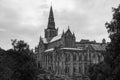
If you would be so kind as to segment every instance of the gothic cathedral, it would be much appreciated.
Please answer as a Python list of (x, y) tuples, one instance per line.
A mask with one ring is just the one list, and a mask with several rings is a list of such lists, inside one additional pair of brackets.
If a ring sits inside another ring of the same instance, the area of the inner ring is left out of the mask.
[(96, 64), (103, 61), (104, 59), (103, 54), (105, 51), (106, 42), (104, 38), (101, 43), (99, 43), (95, 41), (90, 41), (82, 38), (80, 42), (76, 42), (76, 38), (74, 32), (73, 34), (68, 26), (68, 30), (64, 32), (63, 30), (62, 34), (58, 34), (58, 28), (55, 27), (54, 15), (52, 6), (51, 5), (50, 10), (48, 21), (47, 29), (45, 29), (45, 36), (44, 38), (40, 37), (40, 40), (38, 46), (37, 45), (36, 50), (37, 64), (38, 68), (41, 67), (47, 71), (51, 74), (55, 74), (54, 75), (55, 80), (89, 80), (89, 78), (87, 75), (88, 70), (88, 66), (92, 64)]

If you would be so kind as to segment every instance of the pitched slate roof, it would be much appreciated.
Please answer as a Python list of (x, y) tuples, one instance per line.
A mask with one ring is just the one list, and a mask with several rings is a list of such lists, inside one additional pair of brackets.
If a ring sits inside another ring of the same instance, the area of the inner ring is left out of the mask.
[(105, 44), (91, 44), (91, 45), (94, 50), (101, 51), (105, 51), (106, 49), (105, 50), (106, 46)]
[[(67, 50), (78, 51), (82, 51), (84, 49), (74, 48), (59, 48), (62, 50)], [(45, 52), (50, 52), (54, 50), (54, 48), (51, 48), (44, 51)]]
[(49, 52), (54, 50), (54, 48), (51, 48), (44, 51), (45, 52)]
[(68, 50), (72, 50), (77, 51), (75, 50), (80, 51), (84, 49), (74, 48), (62, 48), (60, 49)]
[(62, 38), (62, 34), (59, 35), (54, 37), (53, 37), (51, 41), (49, 42), (53, 42), (61, 39)]
[(42, 38), (43, 42), (43, 43), (47, 44), (48, 42), (46, 38)]

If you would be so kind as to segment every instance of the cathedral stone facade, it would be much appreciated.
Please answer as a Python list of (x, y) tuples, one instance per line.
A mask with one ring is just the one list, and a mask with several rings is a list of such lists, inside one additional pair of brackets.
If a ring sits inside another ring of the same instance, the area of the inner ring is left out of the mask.
[(89, 79), (87, 75), (88, 73), (88, 71), (89, 65), (94, 64), (96, 64), (103, 61), (104, 59), (104, 55), (106, 43), (105, 39), (100, 43), (95, 42), (97, 41), (91, 41), (83, 39), (79, 42), (76, 42), (76, 38), (74, 32), (73, 34), (68, 26), (68, 30), (64, 32), (63, 30), (62, 34), (58, 35), (58, 30), (55, 26), (54, 16), (52, 7), (51, 5), (50, 10), (48, 22), (47, 29), (45, 29), (45, 36), (44, 38), (40, 37), (40, 40), (38, 45), (36, 48), (36, 53), (37, 63), (38, 67), (41, 67), (47, 71), (52, 75), (54, 75), (55, 78), (59, 80), (87, 80)]

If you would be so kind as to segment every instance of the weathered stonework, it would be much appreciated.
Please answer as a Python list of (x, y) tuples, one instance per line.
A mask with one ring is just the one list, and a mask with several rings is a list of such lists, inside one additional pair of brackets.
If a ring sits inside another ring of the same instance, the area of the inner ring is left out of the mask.
[(84, 40), (79, 41), (81, 42), (76, 42), (76, 39), (74, 33), (72, 34), (69, 28), (68, 29), (65, 33), (64, 31), (61, 35), (58, 35), (58, 29), (55, 28), (54, 16), (53, 14), (52, 7), (51, 5), (50, 11), (48, 23), (47, 29), (45, 29), (45, 38), (40, 37), (40, 41), (37, 47), (36, 48), (36, 55), (38, 67), (41, 67), (48, 71), (52, 74), (58, 79), (69, 80), (83, 80), (83, 78), (87, 80), (88, 79), (87, 73), (89, 65), (94, 64), (96, 64), (103, 61), (104, 59), (105, 46), (106, 46), (105, 40), (103, 40), (103, 43), (98, 43), (94, 41)]

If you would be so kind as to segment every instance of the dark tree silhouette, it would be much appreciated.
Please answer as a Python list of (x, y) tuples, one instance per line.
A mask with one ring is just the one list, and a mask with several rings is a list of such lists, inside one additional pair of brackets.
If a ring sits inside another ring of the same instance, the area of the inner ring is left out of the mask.
[(0, 69), (2, 70), (2, 74), (1, 72), (2, 75), (0, 75), (0, 80), (34, 80), (36, 78), (37, 72), (38, 71), (36, 65), (35, 58), (34, 60), (34, 55), (33, 51), (29, 49), (29, 45), (23, 41), (22, 40), (18, 41), (15, 39), (16, 40), (12, 40), (13, 49), (12, 49), (5, 51), (5, 53), (2, 57)]
[(116, 8), (112, 8), (113, 12), (113, 17), (111, 21), (111, 22), (108, 23), (108, 22), (105, 24), (109, 34), (109, 37), (111, 41), (107, 46), (106, 49), (105, 57), (104, 58), (104, 62), (100, 63), (96, 65), (91, 66), (89, 69), (89, 76), (91, 80), (119, 80), (120, 78), (119, 73), (120, 75), (120, 5)]
[(112, 80), (115, 79), (113, 80), (118, 80), (120, 78), (119, 73), (120, 75), (120, 4), (117, 8), (113, 8), (113, 13), (114, 11), (112, 20), (109, 24), (107, 21), (106, 26), (107, 30), (108, 28), (108, 32), (110, 35), (109, 36), (111, 41), (108, 45), (106, 49), (105, 62), (106, 63), (108, 64), (111, 69), (111, 71), (109, 77), (111, 77)]

